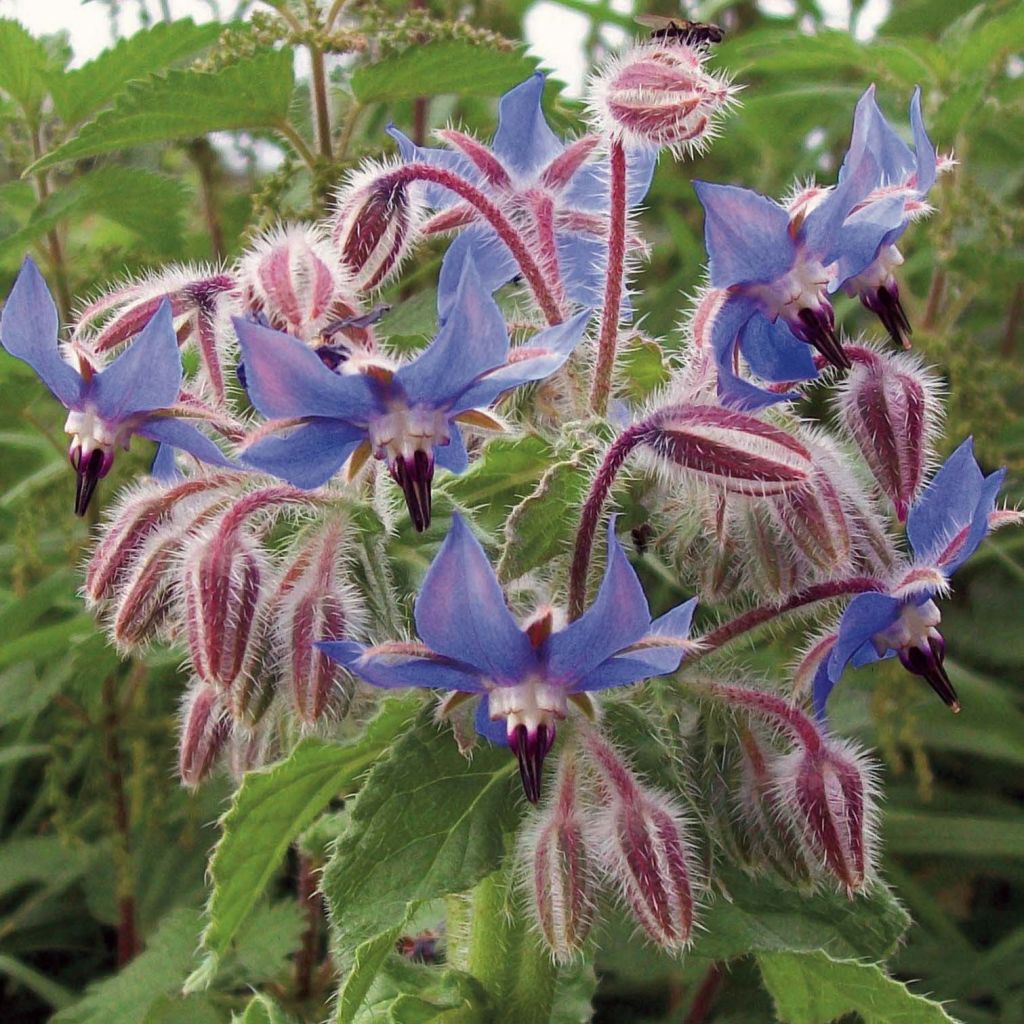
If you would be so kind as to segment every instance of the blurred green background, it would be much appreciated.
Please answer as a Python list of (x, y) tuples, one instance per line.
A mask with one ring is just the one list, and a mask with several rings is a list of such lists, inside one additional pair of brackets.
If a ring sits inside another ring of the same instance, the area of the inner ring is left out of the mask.
[[(173, 776), (179, 678), (176, 655), (156, 651), (142, 663), (120, 663), (77, 598), (78, 572), (93, 524), (73, 518), (61, 410), (22, 363), (0, 357), (0, 1003), (5, 1021), (110, 1021), (218, 1020), (216, 1012), (169, 999), (188, 970), (214, 822), (229, 791), (223, 779), (186, 794)], [(1024, 367), (1021, 332), (1024, 304), (1024, 4), (907, 0), (886, 5), (797, 3), (704, 3), (688, 13), (721, 22), (730, 33), (714, 59), (745, 86), (740, 107), (707, 157), (687, 165), (662, 160), (642, 221), (654, 255), (637, 280), (646, 331), (678, 346), (674, 325), (702, 275), (702, 219), (689, 182), (696, 177), (742, 184), (778, 196), (810, 175), (829, 182), (846, 144), (854, 102), (871, 81), (889, 119), (903, 126), (912, 88), (922, 86), (926, 123), (940, 151), (953, 150), (960, 164), (933, 192), (936, 215), (907, 232), (902, 284), (917, 350), (942, 373), (949, 390), (946, 450), (970, 431), (985, 469), (1008, 463), (1010, 500), (1024, 498)], [(885, 766), (884, 872), (916, 920), (892, 969), (966, 1022), (1020, 1024), (1024, 1014), (1024, 534), (1008, 532), (989, 540), (960, 576), (945, 612), (951, 674), (965, 708), (956, 720), (917, 682), (891, 663), (859, 672), (837, 694), (833, 726), (878, 750)], [(384, 123), (460, 119), (486, 136), (493, 125), (495, 96), (531, 68), (519, 51), (506, 47), (493, 59), (506, 77), (476, 97), (359, 101), (349, 88), (348, 58), (333, 69), (336, 123), (352, 125), (340, 162), (315, 182), (290, 152), (279, 165), (280, 136), (267, 128), (177, 144), (143, 145), (58, 166), (48, 201), (21, 174), (34, 156), (7, 33), (0, 38), (0, 287), (6, 295), (23, 253), (33, 250), (53, 279), (55, 242), (70, 296), (93, 295), (106, 280), (174, 260), (229, 258), (242, 248), (248, 231), (282, 214), (301, 217), (345, 167), (382, 148)], [(607, 51), (610, 30), (635, 30), (627, 4), (565, 0), (560, 4), (480, 1), (418, 5), (438, 26), (462, 17), (463, 27), (420, 30), (492, 45), (521, 38), (527, 15), (535, 36), (558, 5), (580, 14), (584, 51), (595, 58)], [(625, 943), (602, 961), (597, 1020), (684, 1022), (694, 993), (692, 972)], [(301, 926), (291, 909), (271, 908), (252, 926), (237, 955), (246, 981), (274, 984)], [(143, 940), (161, 930), (151, 974), (81, 1002), (85, 986), (114, 972), (119, 899), (132, 891)], [(710, 1021), (771, 1021), (770, 1004), (752, 970), (740, 962), (727, 971)], [(251, 23), (211, 50), (216, 31), (177, 53), (157, 47), (135, 77), (201, 56), (214, 66), (252, 43)], [(427, 330), (440, 248), (425, 251), (403, 286), (409, 334)], [(56, 24), (39, 45), (60, 79), (75, 42)], [(751, 660), (762, 670), (789, 663), (793, 646), (784, 634), (758, 648)], [(354, 4), (354, 16), (367, 26), (392, 24), (406, 5)], [(40, 136), (50, 145), (68, 131), (49, 99), (40, 100)], [(848, 333), (875, 329), (860, 306), (840, 297), (837, 312)], [(551, 88), (551, 119), (578, 128), (581, 107)], [(370, 60), (384, 60), (420, 37), (370, 36)], [(149, 451), (121, 459), (101, 498), (147, 465)], [(308, 91), (300, 83), (291, 109), (308, 136)], [(880, 12), (886, 13), (868, 40), (854, 38), (852, 30)], [(642, 10), (677, 14), (672, 5), (643, 4)]]

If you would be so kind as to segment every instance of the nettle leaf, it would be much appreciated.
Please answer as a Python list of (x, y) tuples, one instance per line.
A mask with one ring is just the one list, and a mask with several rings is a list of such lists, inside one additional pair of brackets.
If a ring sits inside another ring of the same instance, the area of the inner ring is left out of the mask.
[(765, 985), (774, 1001), (781, 1024), (826, 1024), (853, 1012), (867, 1024), (953, 1024), (953, 1020), (938, 1003), (910, 992), (905, 985), (887, 976), (879, 965), (850, 961), (835, 960), (820, 951), (801, 954), (762, 954), (757, 957)]
[(334, 744), (311, 738), (301, 741), (285, 760), (246, 775), (221, 823), (223, 834), (211, 858), (210, 869), (213, 886), (202, 944), (206, 959), (187, 982), (190, 991), (208, 986), (220, 962), (282, 861), (289, 846), (336, 797), (350, 792), (359, 776), (378, 759), (411, 720), (420, 702), (418, 695), (388, 700), (359, 739), (347, 744)]
[(172, 70), (165, 75), (129, 84), (113, 106), (82, 127), (78, 134), (37, 161), (28, 171), (33, 172), (67, 161), (161, 141), (190, 138), (214, 131), (280, 127), (286, 121), (294, 87), (293, 58), (291, 49), (265, 52), (214, 72)]
[(481, 743), (470, 761), (461, 755), (449, 730), (438, 728), (430, 710), (423, 711), (414, 726), (374, 768), (353, 805), (350, 822), (324, 872), (323, 889), (334, 922), (348, 949), (359, 945), (404, 921), (410, 904), (466, 890), (498, 867), (505, 849), (505, 834), (515, 830), (523, 809), (514, 757), (505, 749)]
[(47, 50), (41, 41), (36, 39), (18, 22), (12, 19), (2, 18), (0, 22), (0, 92), (6, 93), (19, 104), (28, 116), (34, 117), (45, 94), (45, 78), (53, 63)]
[(162, 254), (172, 254), (180, 248), (186, 207), (189, 200), (188, 187), (175, 179), (138, 168), (110, 166), (96, 169), (61, 188), (38, 206), (25, 226), (0, 241), (0, 260), (12, 253), (20, 253), (54, 227), (68, 219), (100, 214), (133, 231), (155, 251)]
[(569, 550), (577, 523), (576, 513), (590, 480), (588, 466), (592, 460), (589, 451), (581, 450), (565, 461), (555, 463), (544, 472), (533, 491), (513, 509), (506, 522), (505, 541), (497, 571), (503, 581), (513, 580)]
[(50, 90), (56, 112), (68, 126), (74, 125), (109, 104), (130, 81), (146, 77), (200, 54), (216, 40), (223, 29), (223, 24), (212, 22), (199, 25), (187, 18), (171, 22), (161, 22), (118, 41), (116, 45), (80, 67), (50, 77)]
[(356, 99), (363, 103), (409, 100), (424, 95), (452, 94), (482, 96), (496, 96), (530, 76), (539, 63), (535, 58), (527, 57), (523, 50), (498, 51), (459, 40), (447, 40), (410, 48), (395, 56), (375, 64), (361, 67), (352, 74), (351, 85)]

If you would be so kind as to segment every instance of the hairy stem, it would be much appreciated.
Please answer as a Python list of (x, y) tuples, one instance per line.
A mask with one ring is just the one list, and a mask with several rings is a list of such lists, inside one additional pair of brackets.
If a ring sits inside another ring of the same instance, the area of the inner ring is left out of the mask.
[(785, 730), (810, 753), (816, 753), (822, 749), (822, 739), (818, 727), (801, 709), (784, 698), (770, 692), (738, 686), (717, 683), (707, 680), (700, 680), (701, 692), (719, 700), (730, 707), (764, 718)]
[(607, 266), (603, 310), (598, 345), (598, 353), (591, 395), (591, 405), (594, 412), (603, 416), (607, 409), (616, 352), (622, 296), (624, 288), (627, 198), (627, 169), (625, 149), (620, 140), (611, 143), (610, 160), (610, 198)]
[(410, 163), (398, 168), (385, 177), (388, 183), (396, 185), (418, 181), (428, 181), (446, 188), (470, 203), (491, 226), (511, 252), (529, 285), (538, 305), (551, 325), (561, 323), (564, 319), (563, 311), (546, 282), (543, 273), (529, 250), (526, 240), (501, 211), (485, 194), (468, 180), (448, 170), (423, 163)]
[(651, 428), (648, 422), (642, 422), (627, 429), (611, 445), (595, 477), (583, 507), (578, 528), (570, 577), (569, 600), (569, 620), (575, 620), (582, 614), (586, 600), (587, 581), (594, 539), (601, 512), (619, 471), (629, 454), (649, 437)]
[(312, 858), (299, 852), (298, 865), (297, 896), (300, 909), (306, 919), (306, 926), (302, 934), (300, 947), (296, 955), (294, 965), (296, 997), (303, 1000), (308, 998), (312, 992), (314, 970), (318, 959), (323, 911), (321, 898), (317, 890), (316, 874)]
[(300, 134), (290, 122), (282, 121), (276, 125), (277, 131), (289, 142), (306, 165), (312, 170), (316, 167), (317, 160), (314, 154)]
[(221, 222), (217, 191), (219, 172), (216, 152), (207, 138), (203, 135), (189, 143), (186, 147), (187, 152), (198, 172), (203, 213), (214, 259), (219, 261), (224, 258), (226, 251), (223, 227)]
[(322, 50), (318, 46), (310, 44), (309, 49), (311, 61), (311, 96), (314, 114), (318, 147), (321, 156), (329, 162), (333, 159), (331, 135), (332, 135), (325, 63)]

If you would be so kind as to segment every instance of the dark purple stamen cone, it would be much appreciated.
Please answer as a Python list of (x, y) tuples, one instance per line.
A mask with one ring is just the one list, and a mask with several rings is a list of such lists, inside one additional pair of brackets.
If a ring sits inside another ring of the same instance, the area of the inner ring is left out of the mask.
[(959, 713), (961, 706), (956, 692), (943, 665), (945, 652), (945, 641), (940, 637), (931, 636), (927, 639), (928, 649), (916, 645), (899, 651), (899, 658), (904, 667), (912, 673), (923, 677), (942, 700), (955, 713)]
[(76, 471), (76, 491), (74, 507), (75, 514), (81, 517), (85, 515), (99, 481), (109, 470), (110, 462), (102, 449), (94, 449), (87, 458), (83, 459), (80, 450), (72, 454), (71, 461)]
[(392, 476), (402, 489), (413, 524), (417, 532), (424, 532), (431, 524), (431, 485), (434, 472), (434, 460), (428, 452), (418, 448), (411, 457), (399, 456), (389, 467)]
[(897, 284), (894, 282), (889, 285), (882, 285), (875, 289), (866, 289), (861, 294), (862, 304), (877, 316), (894, 342), (904, 348), (910, 348), (910, 337), (912, 329), (901, 302)]
[(835, 332), (834, 315), (830, 306), (823, 306), (816, 310), (804, 308), (798, 312), (799, 324), (791, 324), (797, 337), (814, 347), (831, 365), (844, 370), (850, 370), (852, 362), (837, 338)]
[(535, 731), (530, 732), (525, 724), (518, 724), (509, 736), (509, 745), (517, 758), (525, 795), (531, 803), (536, 804), (540, 799), (543, 763), (554, 742), (555, 728), (542, 724), (538, 725)]

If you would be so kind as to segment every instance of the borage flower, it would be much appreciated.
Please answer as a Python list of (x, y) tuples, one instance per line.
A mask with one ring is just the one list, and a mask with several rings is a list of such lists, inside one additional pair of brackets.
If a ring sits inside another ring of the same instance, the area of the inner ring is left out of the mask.
[(511, 352), (505, 322), (497, 305), (481, 287), (473, 266), (466, 261), (448, 319), (434, 340), (416, 359), (397, 367), (376, 354), (350, 358), (330, 369), (314, 350), (290, 336), (247, 320), (234, 320), (243, 356), (246, 387), (253, 403), (263, 415), (280, 422), (267, 425), (278, 433), (260, 437), (243, 452), (243, 463), (309, 490), (325, 483), (347, 462), (350, 479), (370, 454), (386, 462), (393, 479), (402, 487), (415, 528), (421, 532), (430, 525), (431, 489), (435, 463), (457, 474), (469, 463), (459, 423), (496, 427), (501, 425), (483, 411), (510, 388), (547, 377), (561, 367), (582, 337), (591, 313), (585, 312), (533, 336), (529, 343)]
[(539, 800), (543, 760), (554, 742), (557, 722), (566, 718), (569, 700), (588, 707), (587, 692), (626, 685), (674, 671), (691, 645), (688, 635), (696, 599), (690, 600), (653, 622), (641, 585), (616, 538), (613, 519), (609, 527), (607, 568), (595, 602), (581, 618), (558, 630), (552, 608), (542, 608), (521, 627), (509, 611), (496, 576), (480, 544), (457, 514), (449, 534), (427, 573), (415, 606), (415, 620), (421, 643), (392, 642), (369, 648), (352, 641), (323, 642), (319, 647), (369, 684), (385, 688), (414, 686), (453, 691), (456, 696), (449, 703), (479, 695), (477, 731), (492, 742), (507, 743), (517, 757), (526, 797), (532, 802)]
[(864, 593), (854, 598), (845, 610), (829, 656), (821, 661), (813, 682), (813, 700), (819, 716), (824, 717), (826, 699), (849, 665), (859, 666), (896, 656), (909, 671), (924, 678), (954, 712), (961, 710), (957, 696), (943, 665), (946, 644), (938, 628), (942, 615), (935, 600), (947, 590), (950, 576), (975, 552), (990, 529), (1020, 521), (1018, 512), (995, 510), (995, 501), (1007, 470), (1001, 469), (985, 477), (973, 455), (973, 440), (969, 437), (955, 450), (911, 508), (907, 520), (907, 536), (915, 560), (901, 572), (890, 592)]
[[(474, 184), (507, 215), (514, 226), (523, 233), (549, 284), (571, 300), (585, 306), (597, 306), (603, 298), (608, 229), (609, 191), (606, 167), (588, 161), (599, 141), (593, 134), (563, 143), (551, 130), (542, 111), (545, 76), (538, 72), (503, 95), (499, 103), (497, 130), (489, 146), (451, 128), (437, 132), (451, 150), (419, 147), (393, 126), (388, 129), (399, 145), (402, 158), (409, 163), (421, 161), (449, 171)], [(446, 297), (453, 292), (464, 255), (470, 253), (484, 286), (492, 292), (521, 272), (508, 248), (474, 207), (441, 185), (425, 185), (424, 198), (436, 215), (422, 226), (425, 233), (462, 228), (444, 257), (439, 284), (439, 311), (446, 316)], [(630, 153), (627, 182), (627, 204), (631, 209), (641, 203), (649, 187), (656, 160), (655, 151), (640, 149)], [(635, 250), (643, 246), (636, 237), (627, 240)]]
[(189, 411), (176, 406), (182, 382), (182, 365), (169, 302), (164, 299), (132, 344), (107, 366), (99, 369), (79, 350), (80, 372), (61, 357), (58, 338), (59, 324), (56, 306), (43, 278), (33, 260), (26, 258), (4, 310), (0, 330), (0, 342), (10, 354), (29, 364), (69, 412), (64, 431), (72, 436), (68, 457), (77, 475), (75, 513), (84, 516), (99, 480), (109, 473), (117, 448), (128, 449), (132, 436), (139, 435), (166, 446), (165, 455), (173, 448), (184, 450), (205, 462), (223, 466), (233, 466), (213, 442), (193, 425), (173, 417)]

